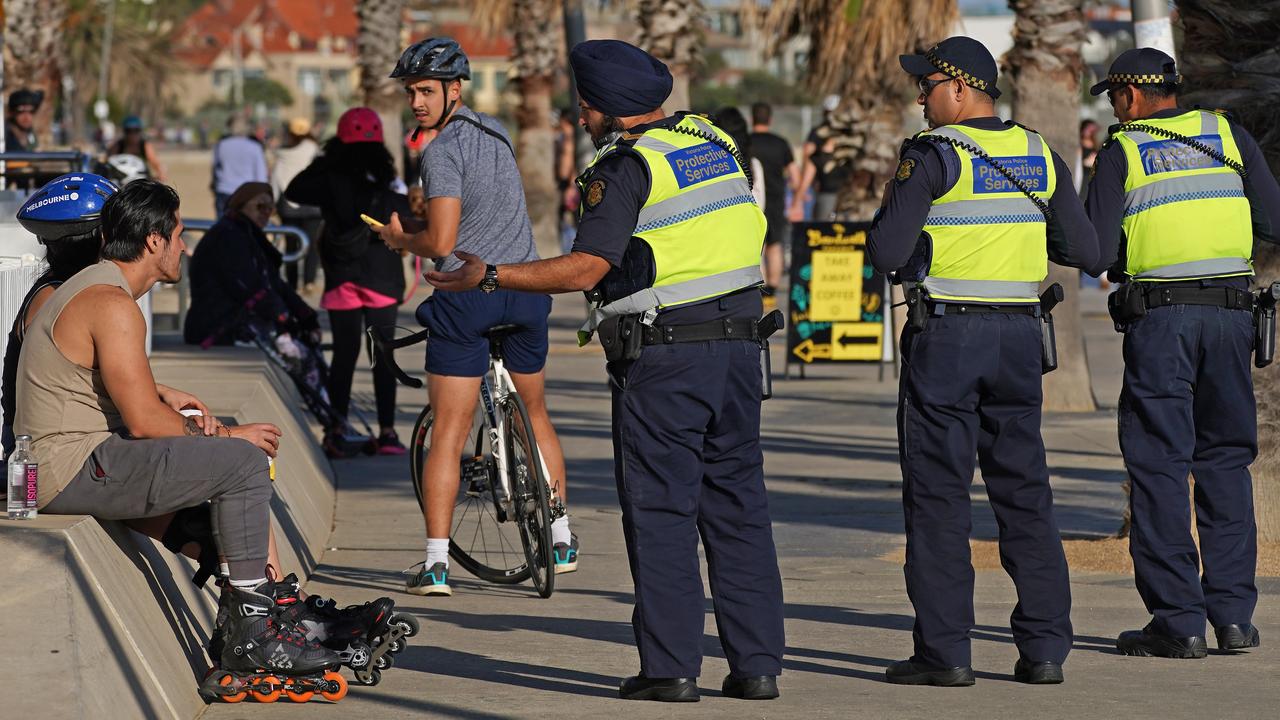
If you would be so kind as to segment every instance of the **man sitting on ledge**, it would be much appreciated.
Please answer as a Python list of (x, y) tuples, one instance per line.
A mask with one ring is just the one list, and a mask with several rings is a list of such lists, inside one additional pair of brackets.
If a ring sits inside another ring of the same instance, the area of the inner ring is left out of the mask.
[(266, 454), (275, 456), (281, 430), (268, 423), (226, 427), (211, 416), (183, 417), (163, 395), (178, 393), (198, 404), (194, 397), (155, 385), (145, 350), (147, 327), (135, 300), (148, 292), (157, 281), (177, 282), (184, 246), (178, 196), (170, 187), (141, 180), (110, 197), (102, 209), (102, 262), (89, 266), (56, 289), (29, 324), (18, 366), (15, 432), (33, 436), (32, 451), (42, 464), (38, 508), (50, 514), (84, 514), (111, 520), (156, 516), (211, 500), (215, 535), (235, 585), (250, 588), (265, 580), (272, 490)]

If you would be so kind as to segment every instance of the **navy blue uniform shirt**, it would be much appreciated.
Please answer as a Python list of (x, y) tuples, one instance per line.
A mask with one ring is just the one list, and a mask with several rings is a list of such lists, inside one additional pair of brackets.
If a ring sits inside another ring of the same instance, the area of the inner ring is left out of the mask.
[[(911, 143), (901, 159), (915, 162), (913, 171), (903, 180), (892, 180), (886, 204), (877, 215), (867, 236), (867, 255), (877, 270), (883, 273), (896, 271), (906, 265), (916, 247), (933, 201), (945, 195), (957, 183), (960, 173), (959, 156), (952, 146), (930, 141)], [(1057, 153), (1051, 151), (1056, 175), (1056, 188), (1048, 203), (1055, 217), (1047, 225), (1047, 249), (1049, 259), (1056, 264), (1088, 270), (1097, 264), (1098, 250), (1097, 238), (1074, 187), (1070, 171)], [(962, 121), (958, 125), (983, 130), (1004, 130), (1010, 125), (995, 116)]]
[[(613, 152), (594, 166), (590, 182), (604, 181), (604, 193), (598, 203), (592, 206), (584, 205), (572, 251), (599, 256), (608, 261), (614, 270), (622, 269), (623, 258), (638, 223), (638, 215), (649, 194), (651, 183), (647, 168), (639, 156), (626, 152)], [(749, 288), (732, 294), (695, 304), (661, 311), (657, 323), (665, 325), (686, 325), (727, 318), (760, 317), (763, 311), (761, 296), (757, 288)], [(670, 128), (679, 122), (679, 116), (672, 116), (654, 122), (629, 128), (628, 132), (637, 134), (653, 128)]]
[[(1089, 217), (1098, 235), (1100, 250), (1099, 263), (1089, 274), (1097, 276), (1117, 265), (1123, 243), (1122, 221), (1124, 212), (1127, 165), (1123, 149), (1118, 142), (1108, 141), (1098, 153), (1095, 163), (1095, 175), (1089, 184), (1086, 204)], [(1238, 124), (1228, 122), (1241, 156), (1247, 175), (1244, 180), (1244, 192), (1250, 204), (1254, 239), (1280, 244), (1280, 188), (1254, 138)], [(1157, 119), (1176, 117), (1189, 111), (1174, 107), (1154, 113), (1151, 117)], [(1213, 283), (1245, 288), (1248, 283), (1247, 278), (1226, 278)], [(1115, 268), (1118, 273), (1124, 268)]]

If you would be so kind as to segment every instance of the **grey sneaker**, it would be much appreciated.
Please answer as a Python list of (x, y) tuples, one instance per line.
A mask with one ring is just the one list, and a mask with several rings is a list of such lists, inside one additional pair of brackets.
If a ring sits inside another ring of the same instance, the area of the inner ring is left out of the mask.
[(553, 559), (556, 574), (575, 572), (578, 564), (579, 544), (577, 536), (571, 534), (571, 543), (558, 543), (553, 545)]
[(438, 562), (427, 568), (423, 562), (421, 570), (406, 581), (406, 591), (415, 595), (438, 596), (452, 596), (452, 589), (447, 583), (449, 571), (448, 565), (443, 562)]

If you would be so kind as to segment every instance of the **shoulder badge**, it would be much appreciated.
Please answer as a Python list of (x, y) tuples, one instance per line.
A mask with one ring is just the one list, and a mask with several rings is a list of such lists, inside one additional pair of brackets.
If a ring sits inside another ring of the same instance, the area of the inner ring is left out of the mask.
[(909, 158), (901, 161), (895, 175), (895, 180), (901, 183), (910, 178), (916, 166), (916, 160)]
[(604, 198), (606, 187), (606, 182), (602, 179), (595, 179), (587, 186), (584, 201), (585, 205), (587, 209), (594, 209)]

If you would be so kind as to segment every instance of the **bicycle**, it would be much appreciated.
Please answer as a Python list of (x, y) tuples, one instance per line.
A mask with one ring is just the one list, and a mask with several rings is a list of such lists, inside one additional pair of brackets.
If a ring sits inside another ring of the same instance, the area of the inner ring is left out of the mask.
[[(564, 513), (564, 506), (551, 489), (545, 462), (537, 446), (528, 413), (503, 362), (502, 343), (506, 336), (520, 328), (515, 325), (497, 325), (484, 333), (490, 344), (490, 365), (480, 385), (480, 398), (473, 421), (460, 462), (460, 482), (450, 535), (449, 556), (474, 576), (498, 584), (519, 584), (529, 578), (540, 597), (547, 598), (553, 593), (555, 576), (550, 524)], [(421, 482), (430, 446), (433, 411), (428, 402), (415, 423), (409, 446), (411, 480), (420, 509), (426, 509)], [(428, 329), (399, 339), (382, 338), (375, 328), (367, 328), (378, 361), (388, 362), (399, 383), (421, 389), (423, 382), (406, 374), (395, 362), (394, 351), (428, 340)], [(513, 560), (515, 542), (508, 537), (513, 523), (523, 552)]]

